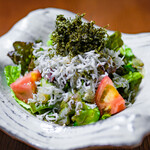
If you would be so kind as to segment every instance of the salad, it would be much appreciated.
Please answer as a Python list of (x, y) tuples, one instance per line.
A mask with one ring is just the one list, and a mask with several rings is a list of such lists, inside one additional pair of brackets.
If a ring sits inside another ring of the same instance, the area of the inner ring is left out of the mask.
[(96, 28), (93, 21), (89, 22), (83, 22), (82, 19), (84, 15), (76, 15), (74, 19), (66, 18), (62, 15), (57, 15), (55, 29), (50, 35), (46, 44), (41, 41), (43, 40), (37, 40), (34, 42), (29, 42), (17, 41), (13, 43), (14, 50), (9, 52), (8, 55), (11, 58), (15, 65), (11, 66), (6, 66), (4, 70), (8, 85), (10, 86), (12, 95), (17, 102), (19, 104), (32, 114), (42, 120), (55, 123), (60, 125), (73, 126), (79, 126), (94, 123), (100, 120), (103, 120), (123, 110), (131, 104), (134, 103), (139, 87), (143, 77), (143, 62), (134, 55), (131, 49), (124, 44), (121, 38), (121, 33), (117, 31), (110, 35), (108, 35), (106, 29), (101, 27)]

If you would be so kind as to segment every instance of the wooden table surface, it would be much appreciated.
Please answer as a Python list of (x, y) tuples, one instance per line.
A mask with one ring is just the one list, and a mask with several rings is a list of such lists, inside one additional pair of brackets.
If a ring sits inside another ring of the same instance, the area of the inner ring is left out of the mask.
[[(53, 7), (70, 10), (75, 13), (80, 13), (80, 14), (85, 12), (86, 14), (85, 18), (89, 20), (94, 20), (98, 26), (104, 26), (110, 24), (108, 29), (113, 30), (117, 30), (126, 33), (131, 33), (150, 32), (150, 0), (0, 0), (0, 37), (4, 34), (19, 20), (27, 15), (30, 11), (41, 8)], [(35, 149), (25, 144), (14, 139), (6, 134), (2, 131), (0, 131), (0, 150), (32, 150)], [(126, 148), (129, 150), (150, 150), (150, 135), (143, 139), (143, 141), (140, 146), (133, 148)], [(120, 148), (112, 147), (111, 149), (123, 150), (125, 148)]]

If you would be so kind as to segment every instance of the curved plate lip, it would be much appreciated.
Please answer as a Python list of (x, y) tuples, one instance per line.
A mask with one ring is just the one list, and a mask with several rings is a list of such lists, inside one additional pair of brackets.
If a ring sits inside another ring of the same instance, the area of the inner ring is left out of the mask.
[[(108, 142), (110, 143), (105, 142), (101, 143), (93, 142), (88, 145), (88, 143), (76, 145), (73, 145), (73, 147), (65, 147), (65, 149), (76, 148), (82, 148), (94, 146), (98, 147), (105, 146), (135, 146), (140, 144), (143, 138), (146, 134), (150, 133), (150, 129), (149, 128), (145, 128), (139, 134), (135, 135), (135, 136), (137, 136), (136, 140), (134, 136), (134, 139), (129, 143), (126, 143), (126, 141), (119, 143), (114, 143)], [(6, 40), (11, 33), (19, 27), (22, 22), (26, 20), (32, 15), (37, 13), (41, 13), (47, 11), (53, 11), (66, 13), (70, 15), (74, 16), (74, 13), (71, 12), (66, 10), (54, 8), (48, 8), (44, 9), (41, 9), (35, 10), (30, 13), (25, 17), (18, 22), (4, 35), (0, 37), (0, 43)], [(14, 137), (19, 140), (20, 140), (32, 146), (32, 147), (48, 149), (48, 145), (43, 147), (43, 145), (38, 145), (40, 144), (36, 143), (31, 142), (22, 136), (14, 133), (16, 132), (11, 129), (8, 126), (7, 124), (6, 128), (4, 124), (0, 125), (1, 129), (8, 133), (10, 135)], [(124, 119), (128, 118), (129, 123), (135, 118), (140, 119), (137, 121), (141, 120), (139, 114), (135, 114), (130, 116), (129, 115), (128, 113), (126, 116), (124, 112), (122, 112), (118, 114), (114, 116), (113, 116), (111, 120), (119, 121), (118, 118), (123, 119), (123, 118), (122, 117), (126, 118)], [(147, 44), (149, 39), (150, 39), (150, 33), (129, 34), (124, 34), (123, 32), (123, 39), (125, 39), (125, 40), (130, 37), (133, 39), (134, 37), (141, 39), (143, 39), (146, 35), (148, 38), (148, 39), (143, 45)], [(79, 127), (72, 127), (74, 128), (68, 127), (59, 127), (63, 130), (67, 131), (71, 129), (76, 131), (77, 128), (81, 130), (88, 127), (90, 129), (94, 127), (99, 126), (100, 122), (101, 124), (105, 124), (101, 121), (95, 124)], [(149, 120), (147, 122), (150, 126), (150, 117), (149, 115), (145, 117)], [(49, 148), (51, 149), (59, 149), (59, 147), (55, 146), (53, 147)], [(132, 39), (132, 41), (133, 43), (128, 42), (131, 44), (131, 48), (133, 46), (134, 48), (134, 44), (137, 42), (134, 43)], [(106, 120), (104, 121), (110, 123), (110, 119)], [(44, 122), (39, 120), (36, 122), (42, 123)], [(0, 90), (0, 97), (2, 97), (3, 96)], [(126, 111), (130, 112), (131, 108), (130, 108)], [(54, 125), (57, 129), (58, 125)], [(114, 32), (112, 31), (108, 31), (109, 33)], [(101, 128), (102, 131), (106, 129)], [(32, 117), (34, 116), (31, 117), (34, 119), (36, 119)], [(141, 112), (140, 116), (142, 114)], [(117, 127), (116, 130), (117, 132)], [(19, 31), (21, 31), (20, 29)], [(148, 46), (150, 46), (149, 44)], [(20, 107), (19, 109), (21, 109)], [(1, 120), (1, 116), (0, 118)], [(123, 122), (119, 122), (121, 123)], [(45, 122), (44, 124), (46, 124)], [(48, 122), (47, 124), (49, 124)], [(142, 123), (141, 125), (143, 125)], [(56, 136), (55, 138), (57, 138)], [(125, 116), (122, 116), (123, 115)], [(123, 120), (122, 121), (124, 122)]]

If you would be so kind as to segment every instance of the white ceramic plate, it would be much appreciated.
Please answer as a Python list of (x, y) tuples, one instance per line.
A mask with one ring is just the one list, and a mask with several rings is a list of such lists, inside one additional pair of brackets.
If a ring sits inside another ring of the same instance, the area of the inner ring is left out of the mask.
[(3, 71), (4, 70), (4, 66), (12, 64), (11, 60), (6, 56), (8, 51), (13, 50), (12, 43), (17, 40), (26, 41), (33, 41), (40, 38), (47, 42), (48, 38), (48, 34), (54, 30), (56, 15), (63, 14), (67, 17), (73, 17), (76, 15), (68, 11), (59, 9), (51, 8), (41, 9), (32, 12), (27, 16), (21, 20), (6, 34), (0, 38), (0, 125), (1, 129), (5, 131), (9, 134), (31, 145), (40, 149), (69, 149), (82, 148), (94, 146), (134, 146), (140, 143), (143, 138), (146, 134), (150, 133), (150, 90), (150, 33), (134, 34), (123, 34), (123, 39), (126, 44), (133, 49), (133, 51), (136, 55), (138, 57), (144, 61), (145, 67), (145, 76), (140, 87), (142, 87), (136, 99), (136, 102), (132, 106), (110, 118), (104, 121), (100, 121), (94, 124), (78, 127), (64, 127), (41, 121), (36, 118), (30, 114), (20, 106), (16, 102), (11, 96), (9, 87), (7, 86)]

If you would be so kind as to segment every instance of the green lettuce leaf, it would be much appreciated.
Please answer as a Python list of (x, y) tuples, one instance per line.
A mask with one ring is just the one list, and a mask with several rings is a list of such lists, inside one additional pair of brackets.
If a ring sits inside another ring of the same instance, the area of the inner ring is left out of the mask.
[(125, 71), (131, 72), (129, 71), (133, 72), (137, 72), (137, 69), (132, 66), (131, 64), (126, 64), (128, 65), (124, 65), (124, 68), (127, 70)]
[(121, 33), (118, 31), (114, 32), (112, 35), (108, 36), (108, 39), (106, 41), (106, 47), (110, 49), (115, 51), (119, 50), (120, 46), (121, 48), (123, 44), (123, 40), (121, 38)]
[(124, 88), (119, 88), (118, 91), (120, 92), (124, 99), (126, 99), (129, 103), (133, 103), (135, 100), (135, 95), (136, 97), (138, 90), (139, 92), (139, 87), (142, 80), (143, 76), (140, 72), (131, 72), (130, 70), (129, 74), (127, 74), (123, 76), (122, 77), (126, 79), (128, 81), (129, 85), (128, 87)]
[(129, 83), (130, 83), (136, 80), (143, 78), (143, 75), (139, 72), (129, 72), (129, 74), (123, 76), (123, 78), (127, 79)]
[(10, 86), (10, 84), (14, 82), (20, 77), (21, 71), (21, 66), (20, 65), (18, 66), (6, 66), (4, 70), (4, 71), (6, 78), (8, 86)]
[[(5, 75), (6, 77), (7, 83), (10, 87), (10, 84), (14, 82), (20, 77), (21, 71), (21, 66), (20, 65), (18, 66), (6, 66), (4, 70)], [(12, 89), (11, 90), (11, 94), (14, 99), (15, 99), (17, 103), (23, 107), (28, 110), (30, 110), (30, 105), (29, 105), (18, 99)]]
[(47, 104), (41, 104), (37, 106), (33, 103), (30, 103), (31, 111), (33, 113), (39, 112), (39, 113), (43, 112), (41, 111), (47, 109), (51, 109), (55, 106), (54, 105), (50, 105), (50, 106)]
[(101, 120), (104, 120), (110, 117), (111, 117), (111, 115), (106, 113), (102, 115)]
[(122, 47), (119, 49), (121, 54), (126, 57), (130, 58), (134, 57), (134, 55), (131, 48), (130, 48), (125, 45), (124, 44), (124, 48)]
[(58, 124), (61, 125), (69, 125), (71, 121), (70, 118), (71, 114), (74, 113), (74, 110), (71, 110), (67, 105), (62, 109), (61, 110), (59, 113), (59, 117), (57, 121)]
[(49, 35), (49, 40), (47, 42), (47, 46), (49, 46), (53, 45), (52, 36), (52, 34)]
[(94, 123), (98, 121), (100, 117), (100, 112), (98, 108), (97, 107), (93, 109), (92, 109), (88, 107), (86, 108), (88, 109), (84, 109), (79, 111), (79, 115), (75, 114), (72, 118), (72, 119), (75, 123), (74, 122), (74, 126), (78, 126), (83, 125)]
[(131, 64), (133, 68), (134, 68), (139, 72), (144, 75), (144, 74), (143, 70), (144, 72), (143, 66), (144, 68), (144, 63), (139, 59), (135, 57), (132, 59), (133, 60), (128, 63)]
[(133, 72), (142, 72), (144, 64), (143, 63), (143, 62), (134, 55), (131, 48), (130, 48), (125, 45), (123, 46), (118, 50), (120, 50), (120, 54), (125, 57), (124, 58), (125, 65), (123, 66), (125, 70), (129, 73), (130, 71)]

